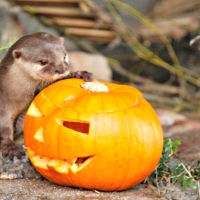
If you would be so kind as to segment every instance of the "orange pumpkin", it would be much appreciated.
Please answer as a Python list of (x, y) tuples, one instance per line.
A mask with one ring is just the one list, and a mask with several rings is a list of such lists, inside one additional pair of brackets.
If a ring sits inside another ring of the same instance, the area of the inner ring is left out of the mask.
[(30, 160), (38, 172), (51, 181), (61, 185), (92, 189), (111, 191), (127, 189), (139, 183), (149, 176), (158, 164), (162, 152), (163, 142), (163, 137), (160, 123), (154, 111), (150, 105), (142, 96), (141, 92), (130, 86), (105, 83), (109, 91), (91, 92), (79, 86), (85, 82), (80, 79), (70, 79), (57, 82), (51, 85), (39, 93), (30, 106), (26, 116), (24, 132), (25, 144)]

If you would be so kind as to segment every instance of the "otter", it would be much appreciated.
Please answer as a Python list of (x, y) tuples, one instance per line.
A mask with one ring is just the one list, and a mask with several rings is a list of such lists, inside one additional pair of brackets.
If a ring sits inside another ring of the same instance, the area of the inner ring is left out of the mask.
[(12, 160), (15, 155), (19, 160), (25, 153), (23, 147), (14, 143), (14, 135), (23, 131), (23, 124), (26, 112), (30, 104), (38, 92), (53, 83), (62, 79), (75, 77), (76, 78), (82, 78), (86, 81), (92, 81), (92, 74), (86, 71), (72, 72), (68, 60), (67, 52), (64, 46), (64, 41), (62, 37), (58, 37), (45, 32), (38, 32), (33, 34), (24, 36), (12, 45), (3, 59), (0, 64), (0, 146), (2, 149), (2, 156), (4, 157), (8, 156)]

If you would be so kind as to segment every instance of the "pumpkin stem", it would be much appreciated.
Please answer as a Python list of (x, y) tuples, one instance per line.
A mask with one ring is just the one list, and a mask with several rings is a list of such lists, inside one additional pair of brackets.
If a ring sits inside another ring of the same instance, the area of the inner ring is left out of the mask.
[(93, 92), (108, 92), (109, 90), (107, 86), (102, 83), (101, 83), (96, 80), (93, 82), (87, 82), (83, 84), (80, 84), (82, 85), (80, 86), (86, 90)]

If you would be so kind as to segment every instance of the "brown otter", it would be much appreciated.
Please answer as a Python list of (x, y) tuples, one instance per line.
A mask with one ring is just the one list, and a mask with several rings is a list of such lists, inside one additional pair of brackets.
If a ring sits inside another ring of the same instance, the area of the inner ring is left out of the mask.
[(82, 78), (86, 81), (90, 81), (92, 77), (91, 73), (85, 71), (71, 72), (67, 57), (67, 53), (63, 44), (63, 39), (44, 32), (40, 32), (24, 36), (11, 46), (6, 55), (2, 60), (0, 64), (0, 138), (3, 157), (9, 156), (10, 160), (15, 156), (20, 159), (24, 152), (22, 146), (19, 146), (14, 143), (14, 133), (22, 132), (24, 117), (27, 109), (36, 94), (41, 90), (52, 83), (61, 79), (73, 77)]

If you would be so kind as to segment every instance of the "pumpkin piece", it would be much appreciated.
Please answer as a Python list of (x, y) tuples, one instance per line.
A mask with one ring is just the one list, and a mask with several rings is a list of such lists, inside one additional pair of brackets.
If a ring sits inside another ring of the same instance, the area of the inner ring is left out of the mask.
[(105, 84), (100, 83), (97, 81), (93, 82), (87, 82), (81, 85), (81, 87), (85, 89), (86, 90), (93, 92), (107, 92), (109, 91), (107, 86), (103, 85)]
[[(162, 129), (158, 118), (155, 112), (148, 102), (143, 98), (141, 92), (130, 86), (99, 82), (105, 85), (108, 89), (107, 91), (99, 89), (96, 84), (91, 84), (85, 88), (83, 87), (84, 81), (80, 79), (67, 79), (55, 83), (41, 91), (31, 104), (26, 117), (24, 131), (25, 146), (30, 160), (38, 172), (48, 179), (56, 183), (61, 185), (100, 190), (112, 191), (116, 190), (118, 191), (127, 189), (139, 183), (149, 176), (157, 166), (162, 152), (163, 144), (163, 138)], [(93, 85), (98, 88), (94, 91)]]

